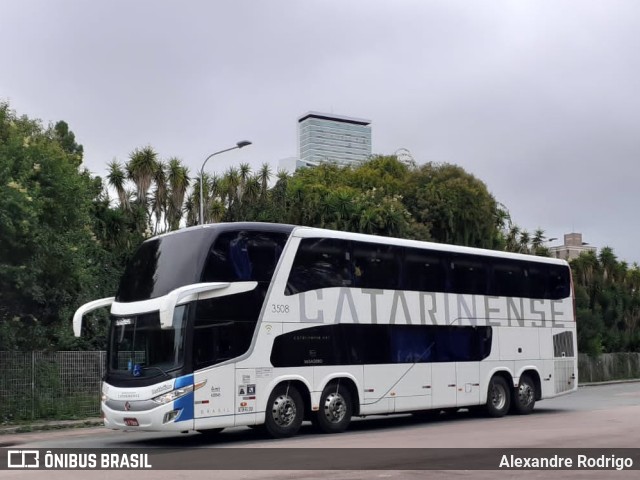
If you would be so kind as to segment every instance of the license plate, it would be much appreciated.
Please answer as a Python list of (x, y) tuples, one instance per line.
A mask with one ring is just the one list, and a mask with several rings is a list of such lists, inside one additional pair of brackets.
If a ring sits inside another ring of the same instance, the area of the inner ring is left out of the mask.
[(125, 425), (130, 426), (139, 426), (139, 424), (136, 418), (124, 418), (124, 421)]

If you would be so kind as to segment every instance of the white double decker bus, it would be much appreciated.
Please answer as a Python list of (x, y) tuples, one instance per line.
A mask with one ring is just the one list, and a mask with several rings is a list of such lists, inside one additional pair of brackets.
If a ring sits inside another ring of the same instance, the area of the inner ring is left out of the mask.
[(80, 336), (83, 315), (96, 308), (111, 306), (107, 368), (103, 386), (102, 410), (107, 428), (161, 431), (218, 431), (226, 427), (263, 425), (274, 438), (295, 435), (304, 420), (312, 420), (324, 433), (345, 431), (353, 416), (481, 407), (491, 416), (531, 412), (536, 401), (577, 390), (576, 328), (570, 271), (567, 263), (556, 259), (288, 225), (256, 223), (228, 223), (188, 228), (146, 240), (128, 264), (115, 297), (98, 300), (80, 307), (74, 317), (74, 333)]

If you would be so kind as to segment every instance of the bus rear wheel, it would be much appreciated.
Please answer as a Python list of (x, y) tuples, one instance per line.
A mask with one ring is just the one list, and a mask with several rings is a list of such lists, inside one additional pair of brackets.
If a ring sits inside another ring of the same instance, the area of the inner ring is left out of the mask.
[(345, 431), (350, 423), (352, 415), (353, 408), (351, 396), (347, 388), (336, 383), (331, 383), (325, 387), (320, 400), (320, 409), (316, 412), (313, 421), (314, 425), (325, 433), (339, 433)]
[(518, 414), (522, 415), (531, 413), (535, 405), (536, 399), (536, 389), (535, 384), (531, 377), (525, 374), (521, 376), (517, 387), (514, 392), (513, 411)]
[(267, 405), (265, 424), (266, 431), (274, 438), (283, 438), (290, 437), (296, 434), (300, 428), (304, 415), (304, 405), (301, 396), (296, 387), (289, 385), (280, 385), (274, 389), (269, 398)]
[(506, 380), (502, 377), (497, 375), (491, 378), (488, 390), (486, 409), (487, 414), (492, 417), (502, 417), (509, 411), (511, 399), (510, 392), (511, 390), (508, 385)]

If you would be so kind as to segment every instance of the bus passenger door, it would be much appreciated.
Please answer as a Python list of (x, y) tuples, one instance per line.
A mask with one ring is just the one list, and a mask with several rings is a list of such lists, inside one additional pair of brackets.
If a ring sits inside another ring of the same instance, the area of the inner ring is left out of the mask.
[(217, 428), (234, 426), (234, 419), (236, 394), (235, 375), (235, 364), (228, 364), (219, 367), (215, 367), (194, 373), (195, 385), (206, 380), (206, 382), (202, 387), (195, 391), (195, 403), (194, 407), (195, 429)]

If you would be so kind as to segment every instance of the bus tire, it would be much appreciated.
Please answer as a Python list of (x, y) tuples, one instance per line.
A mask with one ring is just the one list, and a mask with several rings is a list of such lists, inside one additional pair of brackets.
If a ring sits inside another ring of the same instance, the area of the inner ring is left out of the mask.
[(301, 396), (295, 386), (284, 384), (278, 386), (272, 391), (267, 404), (265, 423), (265, 428), (268, 434), (274, 438), (283, 438), (290, 437), (296, 434), (300, 428), (304, 415), (304, 404)]
[(518, 386), (514, 391), (512, 408), (513, 406), (513, 412), (517, 414), (523, 415), (531, 413), (535, 405), (536, 399), (536, 390), (535, 383), (529, 375), (525, 374), (520, 377)]
[(347, 388), (336, 383), (331, 383), (326, 386), (321, 395), (319, 411), (315, 412), (314, 425), (324, 433), (340, 433), (346, 430), (350, 423), (353, 411), (353, 406), (350, 393)]
[(495, 418), (505, 416), (509, 410), (511, 398), (510, 394), (511, 390), (506, 380), (502, 376), (494, 375), (491, 380), (488, 389), (487, 401), (485, 409), (488, 415)]

